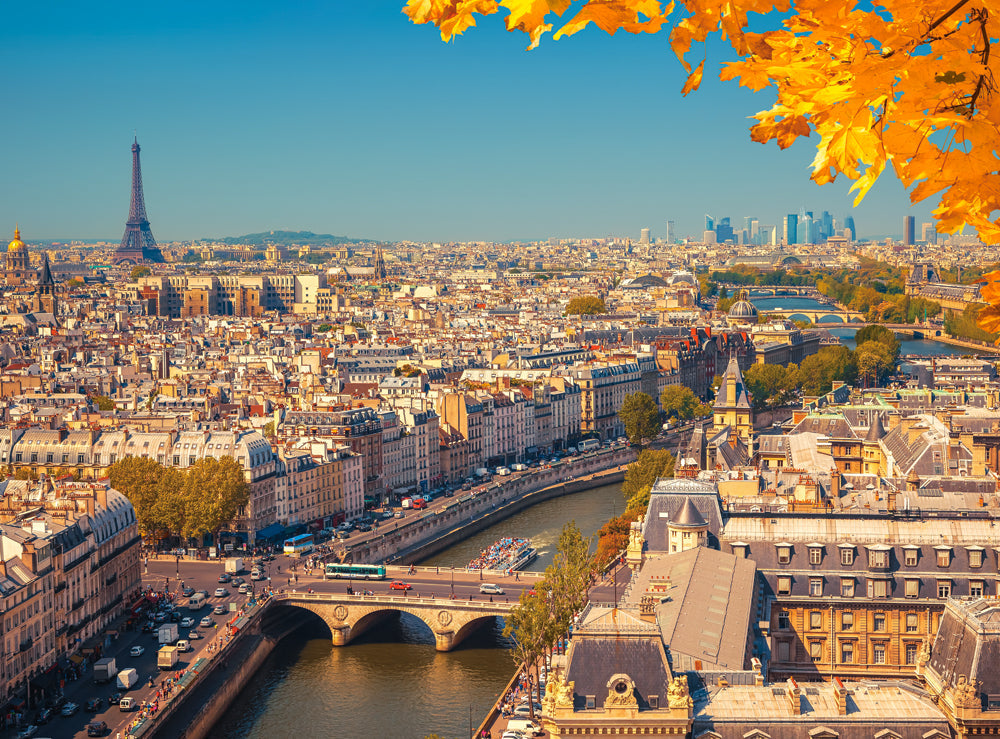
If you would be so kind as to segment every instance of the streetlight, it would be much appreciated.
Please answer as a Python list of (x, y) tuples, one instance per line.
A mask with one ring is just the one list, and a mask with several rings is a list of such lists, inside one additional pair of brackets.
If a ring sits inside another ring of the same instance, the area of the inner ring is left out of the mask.
[(179, 565), (181, 556), (178, 553), (176, 556), (176, 577), (178, 581), (180, 580), (179, 571)]

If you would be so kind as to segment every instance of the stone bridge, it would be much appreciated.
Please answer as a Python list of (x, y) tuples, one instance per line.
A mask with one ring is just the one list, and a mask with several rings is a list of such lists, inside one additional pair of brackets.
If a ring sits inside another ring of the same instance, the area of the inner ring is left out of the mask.
[(816, 309), (796, 308), (779, 310), (767, 309), (760, 309), (759, 312), (764, 315), (786, 318), (792, 320), (804, 318), (815, 324), (819, 323), (825, 319), (833, 318), (843, 323), (866, 323), (866, 315), (856, 311), (847, 311), (835, 309)]
[(377, 595), (370, 596), (338, 594), (282, 592), (273, 596), (276, 606), (303, 608), (316, 614), (330, 627), (334, 646), (343, 646), (394, 612), (405, 612), (422, 620), (434, 633), (437, 651), (450, 651), (471, 633), (488, 621), (506, 615), (517, 603), (495, 603), (427, 597)]

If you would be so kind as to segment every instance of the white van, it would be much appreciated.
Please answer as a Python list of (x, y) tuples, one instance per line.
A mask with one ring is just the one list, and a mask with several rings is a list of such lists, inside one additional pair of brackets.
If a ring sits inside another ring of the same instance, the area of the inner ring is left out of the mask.
[(178, 640), (176, 643), (176, 647), (178, 651), (184, 653), (192, 650), (189, 640)]
[(513, 718), (508, 721), (505, 731), (516, 731), (528, 736), (540, 736), (543, 732), (538, 723), (526, 718)]
[(196, 592), (189, 598), (188, 605), (189, 610), (194, 611), (200, 610), (205, 605), (206, 597), (202, 592)]

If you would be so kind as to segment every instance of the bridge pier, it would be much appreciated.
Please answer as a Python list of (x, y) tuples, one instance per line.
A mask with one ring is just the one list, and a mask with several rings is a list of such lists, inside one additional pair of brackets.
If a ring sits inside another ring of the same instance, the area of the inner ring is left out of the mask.
[(330, 625), (330, 627), (332, 634), (332, 644), (335, 646), (345, 646), (350, 642), (352, 634), (351, 635), (352, 628), (348, 625), (338, 627)]
[(454, 631), (442, 632), (434, 632), (436, 650), (442, 652), (450, 651), (456, 646), (455, 637), (456, 635)]

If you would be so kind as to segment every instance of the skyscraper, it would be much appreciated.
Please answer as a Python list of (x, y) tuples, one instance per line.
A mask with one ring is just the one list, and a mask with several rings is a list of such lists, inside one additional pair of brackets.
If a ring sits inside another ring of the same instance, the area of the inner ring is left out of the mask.
[(798, 243), (806, 244), (810, 244), (814, 243), (812, 236), (813, 221), (811, 212), (806, 212), (799, 218), (796, 229), (798, 238)]
[(667, 222), (666, 239), (667, 244), (673, 244), (675, 241), (675, 224), (673, 220), (668, 220)]
[(798, 225), (798, 216), (795, 214), (787, 214), (783, 220), (783, 235), (784, 243), (788, 245), (793, 245), (798, 243), (797, 227)]
[(646, 245), (650, 244), (650, 229), (647, 227), (641, 229), (640, 234), (640, 239), (639, 243), (642, 245)]
[(858, 236), (854, 220), (852, 216), (847, 216), (844, 220), (844, 229), (850, 231), (850, 236), (851, 240), (857, 240)]
[(915, 241), (915, 218), (911, 214), (904, 217), (903, 239), (904, 245), (914, 245)]
[(713, 217), (707, 214), (705, 216), (705, 231), (715, 231), (715, 221)]
[(934, 223), (922, 223), (921, 240), (922, 241), (928, 244), (937, 244), (937, 235), (936, 228)]

